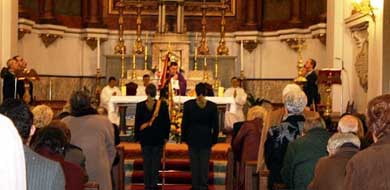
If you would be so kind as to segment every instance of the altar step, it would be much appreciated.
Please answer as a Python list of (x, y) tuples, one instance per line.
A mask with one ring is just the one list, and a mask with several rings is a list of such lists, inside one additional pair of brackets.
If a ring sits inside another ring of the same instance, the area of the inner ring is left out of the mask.
[[(191, 189), (191, 185), (175, 184), (167, 184), (165, 185), (164, 186), (164, 190), (189, 190)], [(143, 184), (131, 184), (133, 185), (129, 185), (124, 189), (129, 190), (144, 190), (144, 188)], [(225, 190), (225, 186), (223, 185), (209, 185), (209, 190)], [(159, 189), (162, 189), (162, 185), (160, 183), (159, 185)]]
[[(168, 143), (165, 148), (165, 153), (166, 157), (165, 164), (165, 170), (160, 172), (160, 184), (162, 181), (163, 175), (165, 179), (165, 190), (186, 190), (191, 188), (191, 181), (190, 162), (188, 156), (188, 147), (184, 144), (172, 144)], [(135, 143), (120, 143), (124, 148), (124, 156), (125, 184), (126, 190), (131, 189), (143, 189), (143, 179), (144, 175), (143, 168), (143, 160), (141, 154), (141, 148), (139, 144)], [(210, 190), (220, 190), (224, 189), (225, 185), (227, 165), (227, 153), (230, 145), (225, 143), (219, 143), (213, 147), (209, 166), (210, 164), (209, 180)]]
[[(180, 160), (174, 159), (176, 160), (166, 160), (166, 170), (160, 170), (160, 177), (161, 183), (164, 175), (166, 185), (167, 184), (191, 184), (191, 174), (189, 164), (190, 164), (188, 160)], [(143, 183), (144, 173), (142, 167), (142, 160), (125, 160), (125, 184)], [(209, 184), (224, 185), (225, 183), (227, 161), (210, 161)]]

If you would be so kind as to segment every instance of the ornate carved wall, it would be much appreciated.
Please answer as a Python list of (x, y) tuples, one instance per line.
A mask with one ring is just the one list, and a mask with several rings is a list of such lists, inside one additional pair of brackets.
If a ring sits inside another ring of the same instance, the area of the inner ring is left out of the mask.
[[(317, 23), (324, 22), (326, 13), (326, 0), (319, 0), (315, 1), (311, 0), (226, 0), (227, 9), (226, 28), (227, 32), (231, 32), (241, 30), (250, 30), (267, 31), (284, 29), (289, 28), (304, 28)], [(19, 15), (24, 18), (29, 18), (39, 23), (45, 22), (58, 24), (73, 28), (93, 27), (113, 29), (117, 29), (117, 11), (114, 4), (119, 0), (63, 0), (59, 1), (51, 0), (20, 0), (20, 10)], [(185, 2), (185, 22), (187, 31), (201, 31), (201, 6), (204, 0), (189, 0)], [(157, 20), (158, 4), (158, 0), (142, 0), (143, 8), (142, 15), (144, 21), (142, 27), (146, 30), (156, 31)], [(220, 12), (219, 8), (222, 4), (222, 0), (207, 0), (207, 27), (208, 31), (219, 31), (220, 17)], [(125, 29), (130, 30), (135, 30), (135, 9), (136, 0), (129, 0), (134, 2), (134, 6), (129, 6), (125, 19)], [(168, 22), (172, 20), (174, 24), (175, 7), (167, 6)]]

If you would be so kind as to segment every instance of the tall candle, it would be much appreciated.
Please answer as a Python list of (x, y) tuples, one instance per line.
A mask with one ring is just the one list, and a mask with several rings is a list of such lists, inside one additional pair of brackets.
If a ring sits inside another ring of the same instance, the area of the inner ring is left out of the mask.
[(52, 100), (52, 81), (53, 80), (49, 79), (49, 100)]
[(158, 71), (159, 71), (163, 70), (161, 69), (162, 61), (162, 56), (160, 51), (159, 55), (158, 64)]
[(240, 67), (242, 72), (244, 69), (244, 51), (243, 44), (243, 40), (241, 40), (241, 42), (240, 46), (241, 44), (240, 49)]
[(148, 52), (148, 48), (149, 47), (145, 46), (145, 51), (144, 60), (145, 64), (144, 62), (145, 66), (145, 68), (143, 69), (147, 70), (147, 64)]
[(204, 70), (207, 70), (207, 59), (205, 55), (204, 58)]
[(133, 63), (132, 67), (134, 71), (135, 70), (136, 60), (135, 52), (134, 54), (133, 52), (132, 59), (132, 65)]
[(97, 69), (100, 69), (100, 38), (97, 38)]
[(216, 58), (215, 67), (215, 77), (217, 80), (218, 76), (218, 54), (216, 54)]

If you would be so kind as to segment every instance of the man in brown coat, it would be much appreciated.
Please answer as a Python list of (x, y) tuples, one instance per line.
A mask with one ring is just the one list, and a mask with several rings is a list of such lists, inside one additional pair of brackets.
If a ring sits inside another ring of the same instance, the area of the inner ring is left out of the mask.
[(345, 175), (345, 167), (347, 163), (359, 150), (360, 145), (360, 141), (358, 137), (351, 133), (336, 133), (329, 139), (327, 147), (330, 156), (322, 157), (318, 162), (315, 169), (314, 177), (312, 181), (308, 187), (308, 189), (313, 190), (343, 190), (343, 186)]
[(375, 98), (369, 102), (367, 111), (368, 117), (368, 128), (372, 131), (375, 143), (369, 147), (355, 155), (348, 163), (346, 169), (346, 176), (344, 186), (344, 190), (386, 190), (390, 189), (390, 161), (389, 157), (390, 147), (390, 94), (385, 94)]

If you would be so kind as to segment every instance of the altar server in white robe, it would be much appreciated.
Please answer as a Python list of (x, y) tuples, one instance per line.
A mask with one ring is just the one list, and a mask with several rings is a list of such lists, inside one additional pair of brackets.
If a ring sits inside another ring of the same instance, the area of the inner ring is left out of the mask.
[(235, 100), (236, 106), (231, 107), (229, 111), (225, 113), (225, 128), (228, 129), (232, 129), (234, 123), (244, 121), (245, 117), (243, 111), (243, 107), (247, 100), (247, 95), (243, 88), (240, 87), (240, 82), (238, 78), (234, 76), (231, 80), (231, 84), (232, 86), (225, 91), (224, 96), (227, 97), (233, 97)]
[(100, 106), (106, 108), (108, 111), (109, 109), (109, 102), (112, 96), (119, 96), (121, 95), (121, 91), (120, 90), (116, 85), (117, 85), (117, 81), (115, 77), (109, 77), (109, 79), (108, 83), (102, 90), (100, 96)]

